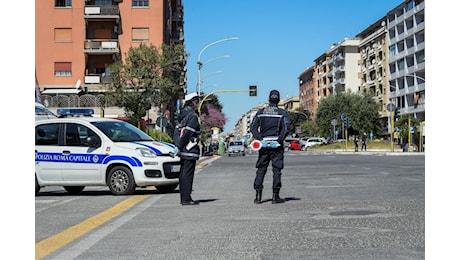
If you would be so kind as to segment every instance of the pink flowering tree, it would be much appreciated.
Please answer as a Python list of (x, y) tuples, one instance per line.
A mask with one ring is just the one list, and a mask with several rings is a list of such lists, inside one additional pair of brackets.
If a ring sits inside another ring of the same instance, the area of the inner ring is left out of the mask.
[(208, 104), (207, 107), (207, 113), (202, 113), (200, 119), (201, 117), (201, 123), (202, 141), (206, 140), (211, 137), (212, 133), (212, 128), (216, 127), (220, 129), (220, 132), (222, 132), (227, 121), (227, 119), (224, 114), (220, 111), (214, 108), (212, 105)]

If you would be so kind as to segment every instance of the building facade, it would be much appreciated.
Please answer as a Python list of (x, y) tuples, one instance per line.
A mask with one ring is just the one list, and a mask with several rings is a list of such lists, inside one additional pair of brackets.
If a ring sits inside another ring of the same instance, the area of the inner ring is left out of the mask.
[(388, 109), (389, 99), (388, 94), (390, 91), (389, 85), (388, 60), (388, 34), (386, 28), (386, 18), (383, 17), (357, 35), (361, 39), (359, 47), (360, 53), (360, 59), (358, 64), (360, 67), (359, 77), (361, 81), (360, 86), (358, 91), (373, 96), (375, 101), (378, 105), (379, 109), (379, 115), (383, 127), (382, 132), (387, 135), (391, 132), (391, 113)]
[[(134, 0), (130, 1), (116, 0), (89, 0), (81, 1), (59, 0), (35, 1), (35, 56), (36, 78), (42, 93), (42, 98), (46, 106), (53, 107), (76, 107), (80, 106), (93, 107), (104, 107), (104, 84), (109, 82), (110, 74), (109, 67), (112, 63), (122, 60), (130, 47), (137, 47), (141, 44), (154, 45), (159, 48), (163, 43), (168, 44), (174, 43), (183, 44), (184, 40), (183, 32), (184, 28), (182, 0)], [(184, 59), (183, 69), (179, 72), (178, 83), (186, 89), (186, 80), (185, 76), (186, 64)]]
[(387, 13), (386, 19), (389, 41), (389, 85), (390, 89), (389, 96), (389, 101), (399, 108), (401, 114), (409, 114), (422, 121), (425, 121), (425, 2), (422, 0), (410, 0), (404, 2)]
[(315, 119), (315, 111), (316, 113), (318, 103), (317, 102), (318, 95), (316, 78), (317, 78), (315, 69), (312, 65), (304, 71), (298, 78), (299, 82), (299, 106), (304, 110), (308, 110), (310, 114), (310, 119), (313, 120)]

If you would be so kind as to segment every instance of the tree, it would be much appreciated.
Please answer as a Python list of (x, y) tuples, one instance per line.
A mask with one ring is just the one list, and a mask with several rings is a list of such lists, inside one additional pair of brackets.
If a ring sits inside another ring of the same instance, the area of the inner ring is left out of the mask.
[(414, 133), (412, 133), (411, 138), (411, 142), (414, 143), (418, 143), (420, 136), (421, 129), (419, 129), (420, 124), (420, 120), (408, 114), (403, 114), (395, 123), (395, 128), (399, 128), (399, 135), (403, 144), (408, 142), (409, 136), (409, 118), (410, 120), (410, 124), (414, 129)]
[(332, 127), (331, 122), (334, 118), (340, 123), (342, 114), (351, 119), (351, 127), (347, 130), (350, 135), (361, 133), (367, 133), (372, 131), (377, 136), (381, 135), (382, 128), (379, 118), (378, 105), (373, 98), (373, 97), (367, 94), (363, 94), (347, 92), (343, 92), (336, 95), (331, 95), (322, 99), (318, 105), (315, 122), (318, 127), (319, 135), (323, 136), (332, 135)]
[[(215, 94), (210, 94), (203, 103), (203, 106), (210, 105), (214, 107), (212, 108), (219, 110), (217, 111), (222, 111), (223, 107), (218, 98)], [(206, 97), (206, 94), (205, 95)]]
[(185, 54), (183, 45), (169, 45), (163, 44), (161, 47), (161, 52), (153, 45), (140, 44), (140, 46), (136, 48), (131, 47), (126, 54), (124, 60), (114, 63), (110, 66), (111, 74), (111, 81), (108, 86), (108, 97), (117, 105), (124, 108), (125, 114), (133, 124), (139, 125), (140, 119), (145, 116), (147, 112), (153, 105), (162, 109), (166, 104), (170, 103), (172, 98), (176, 96), (180, 86), (175, 79), (175, 72), (180, 71), (181, 67), (185, 59)]

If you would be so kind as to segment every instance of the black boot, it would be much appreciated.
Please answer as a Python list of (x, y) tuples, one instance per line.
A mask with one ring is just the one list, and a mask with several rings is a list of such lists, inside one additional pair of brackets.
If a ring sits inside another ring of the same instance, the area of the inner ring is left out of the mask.
[(256, 190), (256, 198), (254, 199), (254, 203), (256, 204), (260, 204), (261, 202), (262, 194), (262, 190), (258, 191), (260, 190)]
[(284, 203), (285, 201), (286, 200), (279, 197), (279, 192), (274, 192), (273, 195), (272, 200), (272, 204), (280, 203)]

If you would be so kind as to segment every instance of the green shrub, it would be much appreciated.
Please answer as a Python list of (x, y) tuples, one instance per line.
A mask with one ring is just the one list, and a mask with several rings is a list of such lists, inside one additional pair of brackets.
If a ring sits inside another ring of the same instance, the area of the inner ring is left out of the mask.
[(150, 136), (155, 140), (158, 141), (160, 141), (160, 133), (161, 135), (161, 141), (164, 142), (173, 143), (173, 141), (171, 137), (165, 132), (160, 132), (160, 130), (154, 129), (149, 129), (147, 133)]

